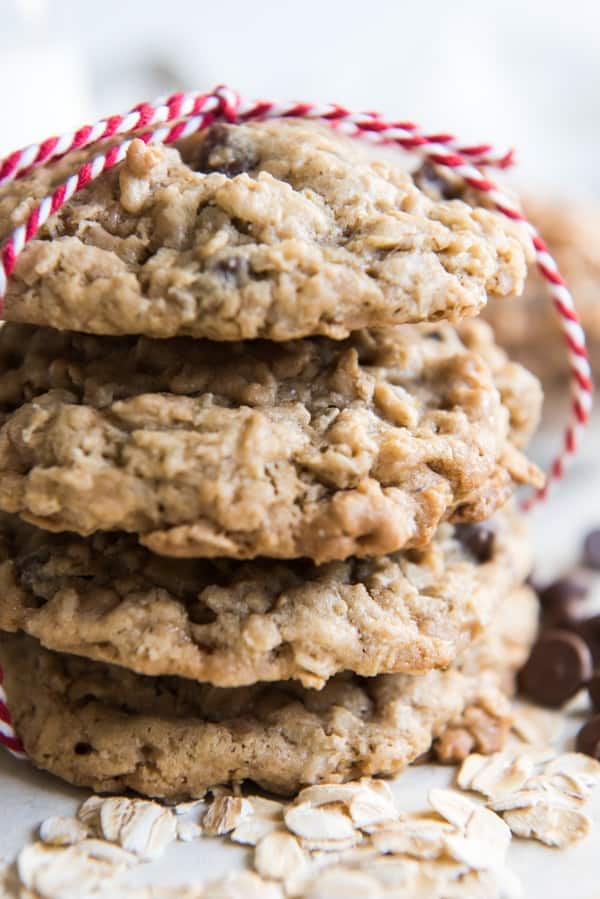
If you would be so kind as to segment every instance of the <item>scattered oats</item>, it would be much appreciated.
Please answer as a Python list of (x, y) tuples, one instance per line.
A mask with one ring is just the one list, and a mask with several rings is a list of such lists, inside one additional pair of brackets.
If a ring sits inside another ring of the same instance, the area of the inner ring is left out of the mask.
[(300, 847), (296, 838), (291, 834), (284, 832), (274, 832), (261, 839), (256, 848), (254, 858), (254, 866), (257, 872), (263, 877), (278, 881), (282, 881), (301, 874), (307, 863), (305, 854)]
[(214, 836), (226, 834), (235, 829), (246, 816), (253, 814), (253, 808), (250, 800), (229, 795), (223, 795), (215, 798), (202, 820), (202, 827), (205, 835)]
[(79, 899), (98, 890), (137, 861), (135, 857), (122, 849), (99, 840), (84, 840), (76, 845), (68, 847), (52, 847), (40, 842), (25, 847), (18, 856), (17, 867), (20, 880), (24, 886), (36, 892), (44, 899)]
[(375, 832), (371, 836), (371, 843), (380, 852), (384, 854), (401, 854), (420, 859), (430, 859), (437, 858), (443, 854), (445, 849), (444, 837), (455, 830), (450, 824), (433, 817), (418, 817), (405, 818), (400, 821)]
[(588, 816), (577, 809), (545, 803), (541, 803), (537, 805), (503, 812), (504, 820), (514, 835), (525, 838), (535, 839), (547, 845), (561, 848), (565, 848), (586, 837), (590, 832), (592, 823)]
[(458, 785), (463, 789), (469, 789), (482, 794), (490, 799), (498, 798), (521, 788), (532, 774), (535, 766), (535, 760), (530, 753), (515, 756), (512, 752), (501, 752), (485, 757), (474, 755), (467, 758), (461, 767), (457, 779)]
[(511, 728), (523, 742), (533, 745), (547, 746), (558, 741), (564, 732), (565, 720), (563, 713), (549, 711), (533, 705), (519, 703), (514, 711), (513, 719)]
[(585, 804), (591, 793), (590, 781), (584, 776), (555, 773), (535, 775), (527, 781), (523, 789), (514, 792), (498, 798), (488, 803), (488, 807), (498, 812), (542, 804), (563, 805), (570, 807), (576, 807)]
[[(367, 854), (364, 859), (350, 866), (353, 872), (360, 871), (370, 877), (382, 887), (385, 895), (389, 887), (399, 895), (412, 897), (412, 891), (423, 865), (411, 859), (407, 859), (391, 856), (377, 856), (369, 858)], [(327, 870), (343, 869), (348, 870), (348, 865), (345, 858), (343, 865), (335, 865), (333, 869)], [(319, 882), (324, 878), (324, 873), (319, 875)]]
[(519, 887), (519, 892), (506, 893), (507, 880), (502, 883), (497, 871), (476, 870), (478, 871), (470, 871), (457, 880), (442, 884), (443, 892), (437, 892), (422, 899), (430, 899), (432, 895), (438, 896), (443, 895), (444, 899), (511, 899), (515, 899), (522, 895)]
[(387, 784), (378, 779), (364, 778), (359, 781), (343, 784), (323, 784), (306, 788), (299, 793), (292, 806), (309, 806), (315, 808), (338, 806), (343, 806), (347, 811), (354, 825), (359, 828), (366, 831), (398, 818), (398, 812), (392, 793)]
[(584, 754), (575, 752), (560, 754), (547, 764), (544, 769), (544, 773), (551, 774), (560, 774), (579, 775), (589, 779), (590, 785), (594, 785), (600, 778), (600, 762)]
[(517, 754), (525, 757), (532, 763), (534, 767), (542, 765), (556, 758), (556, 750), (553, 746), (540, 747), (528, 746), (526, 747), (522, 747)]
[(285, 806), (280, 802), (256, 796), (247, 798), (252, 808), (252, 812), (244, 817), (231, 833), (231, 839), (235, 842), (255, 846), (262, 838), (275, 831), (283, 829), (283, 813)]
[(42, 822), (39, 829), (40, 839), (45, 843), (57, 846), (68, 846), (80, 842), (88, 837), (88, 829), (79, 819), (68, 817), (55, 816), (49, 818)]
[(350, 816), (355, 826), (363, 830), (369, 830), (382, 824), (396, 820), (398, 816), (398, 810), (392, 798), (370, 789), (366, 788), (352, 798), (348, 806)]
[(251, 814), (242, 819), (239, 825), (230, 834), (232, 841), (245, 845), (256, 846), (260, 840), (272, 833), (282, 829), (282, 823), (273, 818), (264, 817), (260, 815)]
[(362, 790), (363, 789), (368, 788), (369, 790), (378, 794), (383, 799), (387, 799), (393, 804), (395, 804), (395, 800), (393, 792), (387, 782), (381, 778), (369, 777), (363, 777), (358, 782)]
[(456, 791), (445, 789), (433, 789), (429, 791), (428, 798), (429, 802), (434, 810), (443, 818), (458, 828), (462, 830), (478, 807), (476, 804)]
[(520, 809), (527, 808), (542, 804), (546, 805), (553, 800), (547, 792), (539, 788), (533, 788), (531, 789), (523, 789), (491, 801), (488, 804), (488, 808), (497, 813), (502, 813), (516, 809)]
[(467, 824), (463, 835), (457, 834), (446, 837), (445, 841), (446, 849), (452, 858), (467, 865), (472, 870), (493, 870), (503, 864), (511, 839), (511, 831), (505, 822), (493, 812), (485, 808), (479, 807), (474, 810)]
[(320, 839), (298, 838), (302, 848), (308, 852), (313, 853), (338, 853), (347, 851), (356, 847), (363, 838), (362, 834), (356, 831), (354, 836), (341, 839)]
[(177, 836), (177, 840), (184, 842), (191, 842), (202, 837), (203, 833), (203, 830), (200, 824), (193, 820), (182, 818), (178, 818), (176, 822)]
[(99, 796), (92, 795), (82, 804), (77, 813), (78, 820), (92, 833), (98, 834), (100, 826), (100, 810), (105, 799)]
[[(253, 872), (245, 871), (238, 873), (234, 873), (215, 883), (206, 885), (197, 895), (198, 899), (283, 899), (283, 893), (279, 885), (267, 882)], [(194, 893), (189, 899), (196, 899), (196, 895)], [(185, 893), (181, 899), (188, 899)]]
[(171, 807), (173, 812), (176, 816), (186, 816), (191, 814), (206, 807), (206, 801), (203, 797), (186, 802), (177, 804)]
[(528, 785), (533, 784), (542, 786), (541, 788), (549, 791), (561, 793), (576, 803), (584, 804), (590, 798), (594, 784), (591, 783), (589, 778), (585, 775), (562, 773), (539, 775), (528, 782)]
[(285, 824), (292, 833), (307, 840), (328, 842), (353, 840), (358, 841), (360, 837), (341, 803), (335, 803), (325, 806), (314, 807), (307, 803), (290, 805), (285, 811), (284, 816)]
[(252, 807), (253, 814), (263, 817), (273, 818), (279, 820), (283, 820), (283, 814), (285, 807), (284, 803), (279, 801), (269, 799), (258, 796), (253, 796), (248, 799)]
[[(321, 872), (337, 864), (339, 857), (321, 853), (311, 855), (307, 853), (305, 857), (307, 864), (301, 869), (299, 868), (287, 877), (283, 885), (285, 896), (289, 899), (305, 899), (307, 892), (317, 881), (316, 879)], [(346, 862), (346, 860), (349, 853), (343, 857)]]
[(446, 896), (445, 886), (449, 882), (458, 878), (467, 870), (464, 865), (460, 865), (450, 860), (440, 860), (432, 862), (418, 862), (411, 860), (383, 856), (374, 864), (370, 866), (369, 873), (376, 877), (381, 885), (387, 888), (388, 892), (383, 894), (391, 897), (395, 895), (406, 896), (412, 899), (429, 899), (433, 897)]
[(457, 775), (456, 781), (459, 788), (465, 790), (470, 790), (474, 779), (486, 765), (488, 757), (482, 755), (477, 753), (472, 753), (466, 757), (462, 763)]
[(302, 789), (295, 798), (294, 805), (305, 804), (316, 807), (333, 803), (349, 803), (360, 790), (360, 781), (337, 784), (319, 784)]
[(384, 896), (384, 891), (375, 878), (364, 872), (336, 866), (323, 872), (305, 894), (306, 899), (379, 899)]
[(177, 838), (177, 828), (175, 816), (171, 810), (155, 802), (119, 797), (105, 799), (100, 809), (100, 823), (103, 836), (108, 840), (117, 843), (143, 860), (152, 860), (158, 858), (169, 844)]

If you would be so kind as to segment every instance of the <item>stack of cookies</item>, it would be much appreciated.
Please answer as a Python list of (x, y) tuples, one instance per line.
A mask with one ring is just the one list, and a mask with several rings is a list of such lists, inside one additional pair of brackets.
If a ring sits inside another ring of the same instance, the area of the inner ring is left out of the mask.
[[(397, 772), (432, 748), (447, 761), (499, 748), (509, 720), (506, 695), (535, 635), (537, 607), (525, 580), (531, 563), (523, 525), (509, 500), (518, 484), (540, 485), (541, 473), (522, 453), (540, 415), (541, 391), (537, 380), (498, 349), (486, 324), (471, 320), (490, 298), (520, 293), (526, 273), (526, 241), (516, 225), (488, 210), (426, 195), (400, 166), (370, 159), (354, 145), (320, 127), (278, 121), (240, 126), (218, 125), (170, 150), (133, 141), (125, 162), (73, 197), (25, 249), (12, 276), (0, 338), (0, 630), (0, 657), (15, 727), (32, 762), (77, 784), (176, 799), (200, 795), (210, 786), (247, 780), (287, 795), (306, 784)], [(33, 203), (64, 178), (70, 160), (51, 166), (10, 187), (0, 198), (3, 230), (23, 220)]]

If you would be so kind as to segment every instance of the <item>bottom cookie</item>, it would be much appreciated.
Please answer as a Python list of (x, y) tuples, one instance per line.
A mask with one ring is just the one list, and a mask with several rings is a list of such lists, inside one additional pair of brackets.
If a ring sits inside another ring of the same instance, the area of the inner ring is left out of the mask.
[(321, 691), (306, 689), (291, 681), (237, 688), (218, 688), (179, 678), (141, 676), (118, 667), (48, 651), (27, 636), (1, 635), (0, 660), (5, 670), (5, 686), (16, 729), (33, 763), (73, 783), (106, 792), (129, 788), (149, 796), (179, 799), (201, 795), (211, 786), (249, 779), (274, 793), (291, 794), (306, 784), (341, 781), (365, 775), (393, 775), (428, 750), (449, 726), (457, 732), (473, 732), (473, 717), (464, 711), (478, 707), (496, 731), (507, 713), (503, 691), (511, 691), (514, 673), (525, 659), (537, 626), (537, 602), (530, 588), (522, 587), (509, 593), (483, 637), (451, 668), (422, 675), (382, 675), (368, 679), (345, 673), (332, 678)]

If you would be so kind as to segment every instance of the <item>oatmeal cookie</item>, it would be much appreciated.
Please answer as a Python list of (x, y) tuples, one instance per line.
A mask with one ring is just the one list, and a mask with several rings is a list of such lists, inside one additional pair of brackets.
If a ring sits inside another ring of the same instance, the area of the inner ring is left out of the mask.
[(502, 513), (494, 523), (483, 526), (442, 524), (429, 547), (381, 557), (330, 563), (317, 567), (307, 562), (175, 560), (156, 556), (140, 546), (132, 535), (100, 534), (84, 539), (70, 534), (52, 535), (6, 516), (0, 528), (0, 630), (27, 632), (50, 649), (121, 665), (144, 675), (178, 675), (223, 687), (248, 685), (260, 681), (297, 679), (306, 687), (321, 688), (330, 676), (346, 670), (365, 676), (394, 672), (416, 673), (447, 666), (483, 630), (503, 596), (529, 574), (530, 554), (522, 523), (515, 514)]
[(88, 535), (99, 530), (123, 530), (140, 534), (141, 542), (157, 553), (174, 556), (308, 558), (321, 562), (353, 556), (379, 555), (428, 544), (440, 520), (483, 520), (506, 501), (517, 483), (541, 484), (541, 473), (518, 450), (537, 423), (541, 401), (540, 385), (523, 369), (493, 357), (493, 344), (482, 336), (483, 356), (465, 347), (451, 326), (401, 326), (386, 332), (359, 332), (341, 343), (317, 338), (286, 344), (253, 341), (243, 344), (220, 344), (189, 339), (99, 338), (11, 324), (0, 331), (0, 407), (4, 420), (0, 430), (0, 507), (46, 529)]
[(210, 786), (249, 779), (275, 793), (292, 794), (306, 784), (354, 779), (362, 775), (395, 774), (428, 749), (449, 722), (456, 722), (468, 706), (505, 710), (497, 685), (523, 663), (535, 633), (537, 604), (531, 589), (522, 586), (507, 595), (488, 631), (459, 665), (417, 676), (398, 674), (364, 678), (345, 673), (332, 678), (321, 691), (307, 690), (292, 681), (225, 690), (178, 678), (156, 678), (134, 674), (121, 668), (47, 651), (29, 636), (0, 634), (0, 661), (5, 669), (5, 686), (17, 731), (33, 763), (72, 782), (99, 791), (120, 791), (130, 788), (146, 795), (179, 799), (201, 795)]
[[(218, 125), (172, 149), (133, 142), (123, 164), (98, 178), (64, 205), (20, 254), (5, 302), (6, 319), (100, 334), (142, 334), (155, 337), (186, 335), (227, 341), (261, 337), (280, 342), (314, 334), (342, 339), (358, 328), (476, 315), (489, 297), (521, 293), (526, 271), (524, 230), (497, 213), (458, 201), (432, 200), (417, 187), (409, 173), (388, 163), (369, 159), (364, 148), (323, 126), (278, 121), (237, 126)], [(34, 174), (0, 191), (0, 219), (5, 231), (24, 220), (34, 201), (63, 179), (70, 159)]]

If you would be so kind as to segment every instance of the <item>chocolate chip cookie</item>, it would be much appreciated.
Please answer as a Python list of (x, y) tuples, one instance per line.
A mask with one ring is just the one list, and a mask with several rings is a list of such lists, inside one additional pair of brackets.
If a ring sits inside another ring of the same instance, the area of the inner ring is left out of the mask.
[(8, 635), (0, 636), (0, 661), (5, 669), (5, 686), (17, 731), (33, 763), (73, 783), (104, 792), (130, 788), (147, 795), (179, 799), (203, 794), (209, 786), (249, 779), (276, 793), (292, 794), (305, 784), (341, 781), (367, 774), (395, 774), (424, 752), (449, 724), (454, 728), (468, 724), (467, 707), (477, 705), (491, 715), (508, 715), (499, 684), (509, 687), (514, 670), (524, 661), (536, 630), (537, 606), (533, 593), (524, 586), (509, 593), (483, 637), (456, 666), (414, 677), (400, 674), (363, 678), (348, 674), (337, 675), (320, 691), (308, 690), (291, 681), (236, 689), (221, 689), (183, 679), (144, 677), (116, 667), (42, 649), (31, 637)]
[(363, 560), (354, 558), (317, 567), (307, 562), (175, 560), (156, 556), (140, 546), (132, 535), (99, 534), (87, 539), (70, 534), (52, 535), (6, 516), (0, 526), (0, 630), (27, 632), (48, 648), (117, 664), (148, 675), (176, 675), (227, 687), (294, 678), (306, 687), (319, 688), (334, 674), (347, 670), (366, 676), (394, 672), (418, 673), (448, 666), (471, 641), (478, 637), (503, 597), (529, 574), (530, 553), (522, 523), (515, 514), (501, 513), (496, 521), (485, 525), (441, 525), (428, 548)]
[(542, 396), (537, 380), (497, 352), (486, 329), (478, 331), (477, 349), (467, 349), (451, 326), (403, 326), (383, 332), (359, 332), (341, 343), (318, 338), (283, 344), (256, 341), (229, 345), (188, 339), (99, 338), (11, 324), (0, 331), (0, 410), (0, 507), (46, 529), (88, 535), (102, 529), (138, 532), (142, 544), (163, 555), (292, 558), (305, 556), (319, 562), (426, 546), (441, 520), (483, 520), (506, 501), (517, 483), (541, 484), (541, 473), (518, 450), (537, 423)]
[[(100, 334), (140, 334), (156, 337), (183, 335), (226, 341), (260, 337), (280, 341), (321, 334), (340, 340), (358, 328), (476, 315), (489, 297), (520, 293), (526, 272), (524, 231), (499, 214), (454, 200), (428, 198), (401, 167), (369, 159), (363, 148), (323, 126), (281, 121), (232, 126), (218, 125), (172, 149), (133, 141), (123, 165), (105, 173), (66, 203), (21, 253), (5, 300), (6, 319)], [(38, 172), (0, 191), (0, 219), (7, 229), (24, 220), (33, 203), (64, 178), (70, 159)]]

